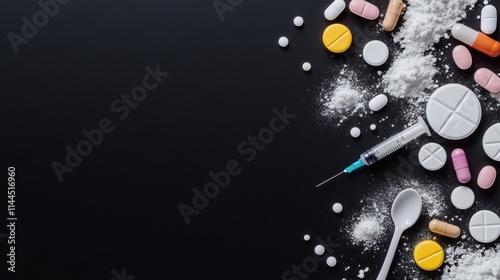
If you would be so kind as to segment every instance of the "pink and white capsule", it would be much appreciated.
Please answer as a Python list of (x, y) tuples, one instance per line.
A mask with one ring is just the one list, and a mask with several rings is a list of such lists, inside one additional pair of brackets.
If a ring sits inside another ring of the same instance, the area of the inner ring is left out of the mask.
[(471, 180), (471, 176), (465, 152), (461, 149), (456, 149), (452, 152), (451, 156), (456, 175), (459, 182), (464, 184), (469, 182)]
[(349, 10), (353, 13), (357, 15), (366, 19), (373, 20), (377, 19), (379, 17), (380, 13), (380, 12), (377, 6), (364, 0), (352, 0), (349, 4)]

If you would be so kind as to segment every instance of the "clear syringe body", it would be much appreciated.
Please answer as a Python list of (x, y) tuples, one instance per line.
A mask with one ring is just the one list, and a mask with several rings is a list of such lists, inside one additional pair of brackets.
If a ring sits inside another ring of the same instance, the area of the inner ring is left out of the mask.
[(419, 116), (417, 123), (409, 127), (403, 131), (394, 135), (370, 149), (365, 152), (361, 154), (359, 159), (344, 170), (344, 173), (349, 173), (363, 166), (368, 166), (393, 153), (401, 148), (406, 144), (421, 135), (425, 133), (429, 136), (431, 135), (430, 131), (422, 117)]

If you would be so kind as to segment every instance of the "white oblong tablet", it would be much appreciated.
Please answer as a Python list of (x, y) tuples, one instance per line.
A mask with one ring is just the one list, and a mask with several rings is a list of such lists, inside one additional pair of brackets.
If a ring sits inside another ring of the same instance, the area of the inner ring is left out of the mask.
[(331, 5), (327, 7), (328, 8), (324, 11), (324, 15), (327, 20), (333, 20), (340, 15), (341, 12), (345, 9), (346, 5), (344, 1), (342, 0), (335, 0)]
[(496, 8), (492, 5), (487, 5), (482, 8), (481, 13), (481, 21), (480, 28), (483, 33), (487, 34), (491, 34), (495, 32), (497, 25), (497, 12)]
[(436, 143), (428, 143), (421, 148), (418, 155), (419, 161), (422, 166), (426, 169), (432, 171), (438, 170), (444, 166), (446, 162), (447, 158), (446, 152), (442, 146)]
[(388, 99), (386, 95), (382, 94), (380, 94), (376, 96), (369, 101), (369, 108), (373, 111), (378, 111), (382, 109), (388, 103)]
[(469, 230), (472, 237), (478, 241), (484, 243), (489, 243), (495, 241), (500, 235), (500, 219), (498, 215), (488, 210), (483, 210), (474, 214), (471, 219), (469, 223)]
[(470, 208), (473, 204), (475, 200), (475, 196), (473, 192), (470, 188), (463, 186), (459, 186), (453, 190), (451, 197), (452, 204), (457, 208), (463, 210)]
[(489, 127), (483, 136), (482, 145), (485, 152), (490, 158), (496, 161), (500, 161), (500, 122)]
[(464, 86), (459, 84), (448, 84), (439, 88), (432, 94), (427, 103), (426, 114), (428, 121), (432, 129), (439, 135), (444, 138), (451, 140), (458, 140), (466, 138), (476, 130), (480, 122), (482, 113), (480, 103), (477, 97), (471, 90)]
[(370, 65), (375, 66), (379, 66), (383, 64), (387, 61), (389, 54), (389, 50), (386, 44), (378, 40), (374, 40), (369, 42), (364, 46), (363, 51), (363, 57), (366, 62)]

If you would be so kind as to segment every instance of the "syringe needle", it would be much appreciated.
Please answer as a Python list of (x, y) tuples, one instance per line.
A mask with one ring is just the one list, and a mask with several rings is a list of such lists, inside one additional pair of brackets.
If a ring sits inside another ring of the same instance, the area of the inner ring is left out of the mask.
[(341, 172), (326, 180), (316, 186), (317, 187), (318, 187), (326, 183), (340, 175), (344, 173), (346, 173), (345, 170)]

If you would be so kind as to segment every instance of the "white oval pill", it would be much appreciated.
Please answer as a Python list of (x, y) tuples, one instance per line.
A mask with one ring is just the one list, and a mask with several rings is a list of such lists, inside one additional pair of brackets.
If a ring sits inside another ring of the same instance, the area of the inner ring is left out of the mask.
[(380, 94), (376, 96), (369, 101), (369, 108), (373, 111), (378, 111), (382, 109), (388, 103), (388, 99), (386, 95), (382, 94)]
[(475, 196), (473, 192), (470, 188), (463, 186), (459, 186), (453, 190), (451, 197), (452, 204), (457, 208), (463, 210), (470, 208), (474, 203), (475, 199)]
[(305, 241), (309, 241), (310, 239), (310, 235), (306, 234), (306, 236), (305, 234), (303, 238)]
[(334, 267), (337, 263), (337, 261), (335, 257), (331, 256), (329, 257), (328, 257), (326, 261), (328, 266), (330, 267)]
[(438, 170), (444, 166), (446, 162), (447, 158), (446, 152), (442, 146), (436, 143), (428, 143), (421, 148), (418, 155), (419, 161), (422, 166), (426, 169), (432, 171)]
[(439, 135), (444, 138), (451, 140), (458, 140), (466, 138), (474, 132), (479, 125), (482, 113), (480, 103), (477, 97), (471, 90), (464, 86), (459, 84), (447, 84), (437, 89), (431, 96), (427, 104), (426, 115), (431, 128)]
[(314, 248), (314, 252), (318, 255), (323, 255), (325, 251), (325, 249), (322, 245), (318, 245)]
[(452, 52), (452, 56), (454, 61), (458, 68), (465, 70), (471, 67), (472, 63), (472, 56), (470, 52), (465, 46), (461, 45), (457, 45), (453, 50)]
[(302, 67), (305, 72), (306, 70), (306, 72), (311, 70), (312, 66), (310, 63), (306, 62), (304, 63), (303, 63)]
[(379, 66), (383, 64), (387, 61), (389, 54), (389, 50), (386, 44), (378, 40), (374, 40), (369, 42), (364, 46), (363, 51), (363, 57), (366, 62), (370, 65), (375, 66)]
[(304, 24), (304, 21), (302, 17), (298, 16), (294, 18), (293, 22), (295, 26), (300, 27)]
[(361, 130), (357, 127), (353, 127), (350, 131), (351, 136), (354, 138), (356, 138), (360, 136), (361, 132)]
[(345, 9), (346, 5), (344, 1), (342, 0), (335, 0), (331, 5), (327, 7), (328, 8), (324, 11), (324, 15), (327, 20), (333, 20), (340, 15), (341, 12)]
[(482, 8), (481, 13), (481, 21), (480, 28), (483, 33), (487, 34), (491, 34), (495, 32), (497, 25), (497, 12), (496, 8), (492, 5), (487, 5)]
[(280, 37), (278, 41), (279, 45), (284, 48), (285, 47), (287, 47), (289, 43), (289, 42), (288, 38), (283, 36), (284, 37)]
[(496, 161), (500, 161), (500, 122), (489, 127), (483, 136), (482, 145), (485, 152), (490, 158)]
[(478, 241), (484, 243), (489, 243), (495, 241), (500, 235), (500, 219), (498, 215), (488, 210), (483, 210), (474, 214), (471, 219), (469, 223), (469, 230), (472, 237)]
[(343, 208), (342, 204), (338, 203), (336, 203), (332, 206), (332, 210), (336, 213), (341, 213), (343, 209)]

